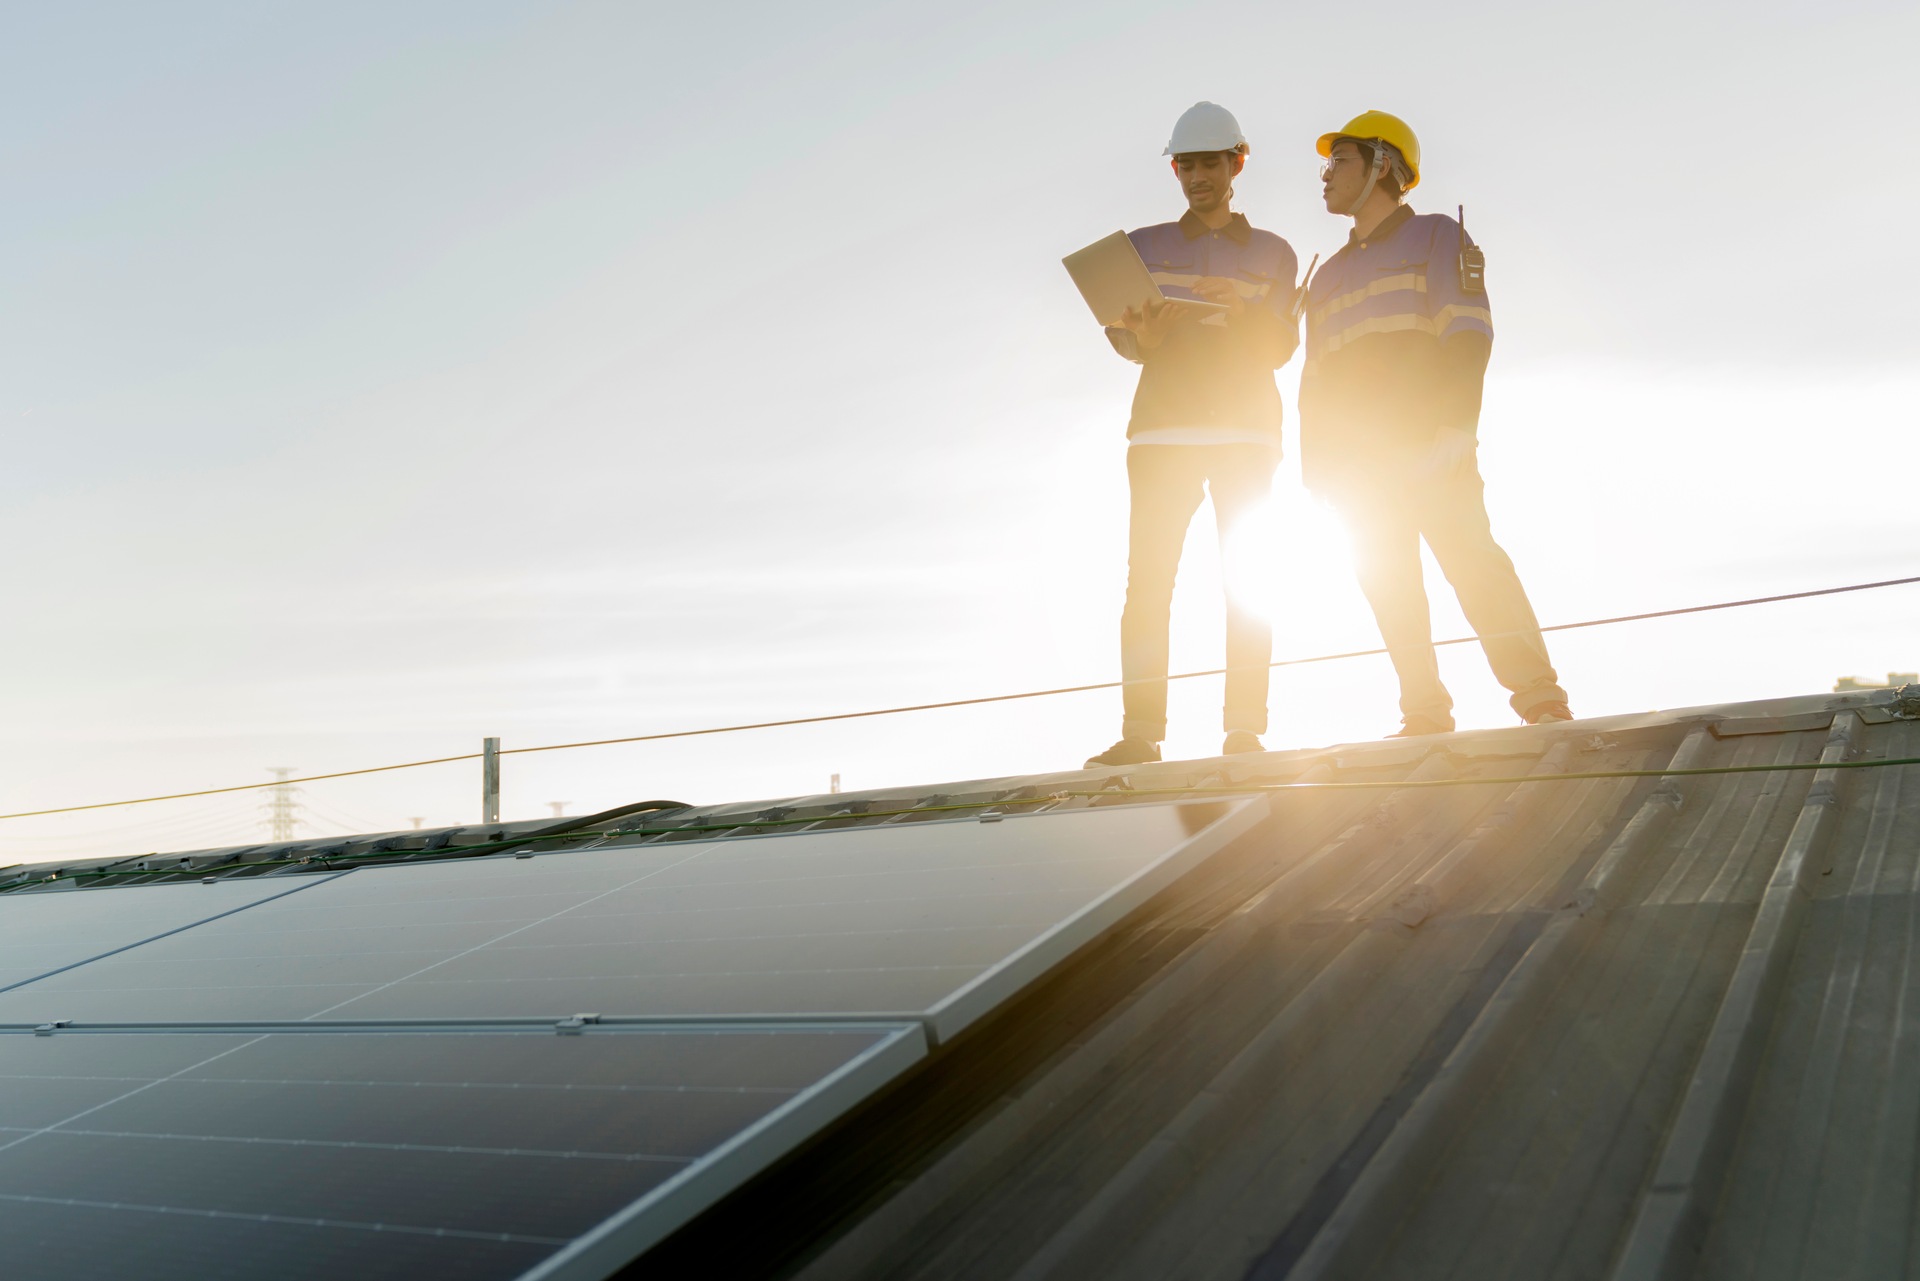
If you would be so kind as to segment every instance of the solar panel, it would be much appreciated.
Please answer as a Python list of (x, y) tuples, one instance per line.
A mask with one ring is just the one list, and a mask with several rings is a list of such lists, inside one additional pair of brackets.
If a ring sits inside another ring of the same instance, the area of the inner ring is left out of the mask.
[(0, 996), (0, 1023), (555, 1018), (581, 1009), (633, 1017), (886, 1015), (924, 1017), (937, 1040), (951, 1036), (1265, 815), (1264, 798), (1214, 802), (1124, 806), (1007, 817), (595, 850), (362, 870)]
[(258, 1033), (71, 1032), (0, 1035), (0, 1232), (8, 1281), (103, 1278), (371, 1278), (603, 1277), (921, 1058), (926, 1044), (919, 1024), (803, 1025), (599, 1028), (561, 1037), (550, 1031), (273, 1031)]
[(275, 879), (127, 887), (110, 892), (81, 890), (20, 892), (0, 896), (0, 991), (297, 890), (311, 888), (327, 877), (295, 880)]

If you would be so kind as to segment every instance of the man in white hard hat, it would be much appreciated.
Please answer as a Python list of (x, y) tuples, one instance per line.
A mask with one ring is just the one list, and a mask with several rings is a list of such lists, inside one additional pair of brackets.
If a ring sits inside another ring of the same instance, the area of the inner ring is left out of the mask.
[(1420, 180), (1420, 144), (1404, 120), (1371, 110), (1318, 139), (1324, 202), (1328, 211), (1354, 220), (1348, 243), (1315, 273), (1307, 301), (1307, 354), (1300, 392), (1303, 479), (1342, 508), (1354, 537), (1357, 569), (1399, 679), (1403, 737), (1453, 730), (1452, 699), (1439, 678), (1419, 553), (1423, 538), (1452, 587), (1515, 711), (1529, 724), (1568, 720), (1572, 716), (1523, 585), (1491, 531), (1477, 461), (1477, 423), (1493, 332), (1480, 255), (1458, 221), (1441, 214), (1416, 215), (1402, 200)]
[[(1211, 496), (1221, 538), (1268, 497), (1280, 447), (1281, 404), (1273, 373), (1289, 360), (1299, 341), (1294, 303), (1297, 257), (1283, 238), (1252, 226), (1232, 208), (1233, 184), (1250, 150), (1234, 115), (1216, 104), (1201, 101), (1178, 118), (1166, 151), (1188, 207), (1179, 220), (1134, 230), (1129, 237), (1169, 302), (1145, 304), (1105, 331), (1116, 353), (1142, 366), (1128, 430), (1128, 469), (1131, 499), (1128, 588), (1121, 623), (1124, 713), (1120, 741), (1087, 762), (1088, 768), (1157, 762), (1166, 731), (1169, 615), (1175, 577), (1187, 528), (1203, 497)], [(1223, 753), (1259, 752), (1266, 725), (1272, 623), (1228, 594)], [(1217, 304), (1222, 310), (1183, 307), (1182, 298)]]

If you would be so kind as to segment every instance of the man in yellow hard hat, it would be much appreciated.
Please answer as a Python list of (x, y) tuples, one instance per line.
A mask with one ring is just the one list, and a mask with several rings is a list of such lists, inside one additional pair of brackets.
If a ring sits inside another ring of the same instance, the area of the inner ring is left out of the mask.
[[(1298, 346), (1298, 324), (1293, 308), (1297, 258), (1284, 238), (1256, 228), (1232, 208), (1233, 186), (1250, 150), (1236, 118), (1223, 106), (1201, 101), (1180, 116), (1165, 150), (1187, 207), (1178, 220), (1134, 230), (1128, 236), (1169, 303), (1147, 302), (1105, 332), (1116, 353), (1142, 366), (1128, 427), (1130, 508), (1128, 584), (1121, 622), (1123, 693), (1122, 738), (1086, 763), (1091, 768), (1159, 761), (1166, 731), (1170, 604), (1186, 531), (1203, 498), (1210, 497), (1221, 537), (1267, 498), (1280, 449), (1281, 403), (1274, 375)], [(1266, 725), (1272, 623), (1228, 593), (1222, 753), (1258, 752)]]
[(1354, 220), (1348, 242), (1314, 275), (1308, 292), (1306, 358), (1300, 392), (1303, 479), (1341, 508), (1353, 535), (1358, 573), (1400, 681), (1403, 737), (1453, 730), (1452, 699), (1439, 679), (1419, 551), (1423, 537), (1457, 596), (1516, 712), (1530, 724), (1572, 719), (1529, 600), (1509, 558), (1492, 537), (1477, 460), (1477, 421), (1493, 333), (1480, 253), (1456, 221), (1441, 214), (1416, 215), (1403, 198), (1420, 180), (1421, 152), (1413, 131), (1396, 116), (1370, 110), (1318, 139), (1324, 202), (1328, 211)]

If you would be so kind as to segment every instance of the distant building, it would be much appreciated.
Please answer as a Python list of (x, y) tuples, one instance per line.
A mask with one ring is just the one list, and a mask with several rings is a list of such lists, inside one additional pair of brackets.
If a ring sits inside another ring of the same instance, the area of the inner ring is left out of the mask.
[(1920, 684), (1920, 673), (1910, 672), (1905, 673), (1889, 672), (1884, 682), (1854, 677), (1842, 677), (1836, 683), (1833, 692), (1843, 693), (1886, 688), (1895, 688), (1907, 685)]

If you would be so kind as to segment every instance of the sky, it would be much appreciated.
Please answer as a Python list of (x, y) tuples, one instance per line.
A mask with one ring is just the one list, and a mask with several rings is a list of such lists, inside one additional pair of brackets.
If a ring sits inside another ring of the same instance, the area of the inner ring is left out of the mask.
[[(1176, 218), (1184, 205), (1160, 152), (1176, 116), (1200, 98), (1232, 108), (1253, 145), (1235, 205), (1308, 257), (1337, 249), (1347, 226), (1320, 207), (1313, 139), (1370, 107), (1403, 115), (1424, 143), (1418, 211), (1461, 206), (1486, 255), (1497, 338), (1480, 433), (1493, 522), (1547, 624), (1920, 573), (1920, 519), (1909, 493), (1920, 376), (1920, 271), (1898, 226), (1920, 189), (1908, 152), (1920, 10), (1909, 3), (1366, 6), (1077, 4), (201, 3), (0, 3), (0, 546), (0, 812), (11, 813), (467, 753), (495, 734), (509, 749), (1114, 680), (1125, 563), (1124, 426), (1136, 371), (1109, 351), (1057, 260), (1112, 230)], [(1118, 733), (1117, 691), (980, 708), (507, 758), (503, 813), (525, 819), (659, 798), (708, 803), (948, 781), (1072, 768)], [(1820, 692), (1839, 678), (1920, 667), (1920, 587), (1555, 635), (1552, 652), (1581, 716)], [(1289, 437), (1270, 526), (1234, 572), (1272, 603), (1276, 659), (1377, 644), (1335, 517), (1297, 485), (1296, 360), (1279, 373)], [(197, 848), (261, 839), (263, 794), (246, 793), (0, 824), (0, 862)], [(476, 822), (480, 769), (465, 762), (306, 786), (303, 835)], [(1270, 748), (1377, 738), (1399, 718), (1384, 659), (1280, 669)], [(1206, 515), (1195, 521), (1174, 609), (1174, 670), (1219, 664), (1221, 568)], [(1218, 681), (1176, 683), (1168, 755), (1218, 750)], [(1463, 727), (1514, 721), (1477, 652), (1442, 651)], [(1467, 630), (1434, 567), (1435, 631)]]

